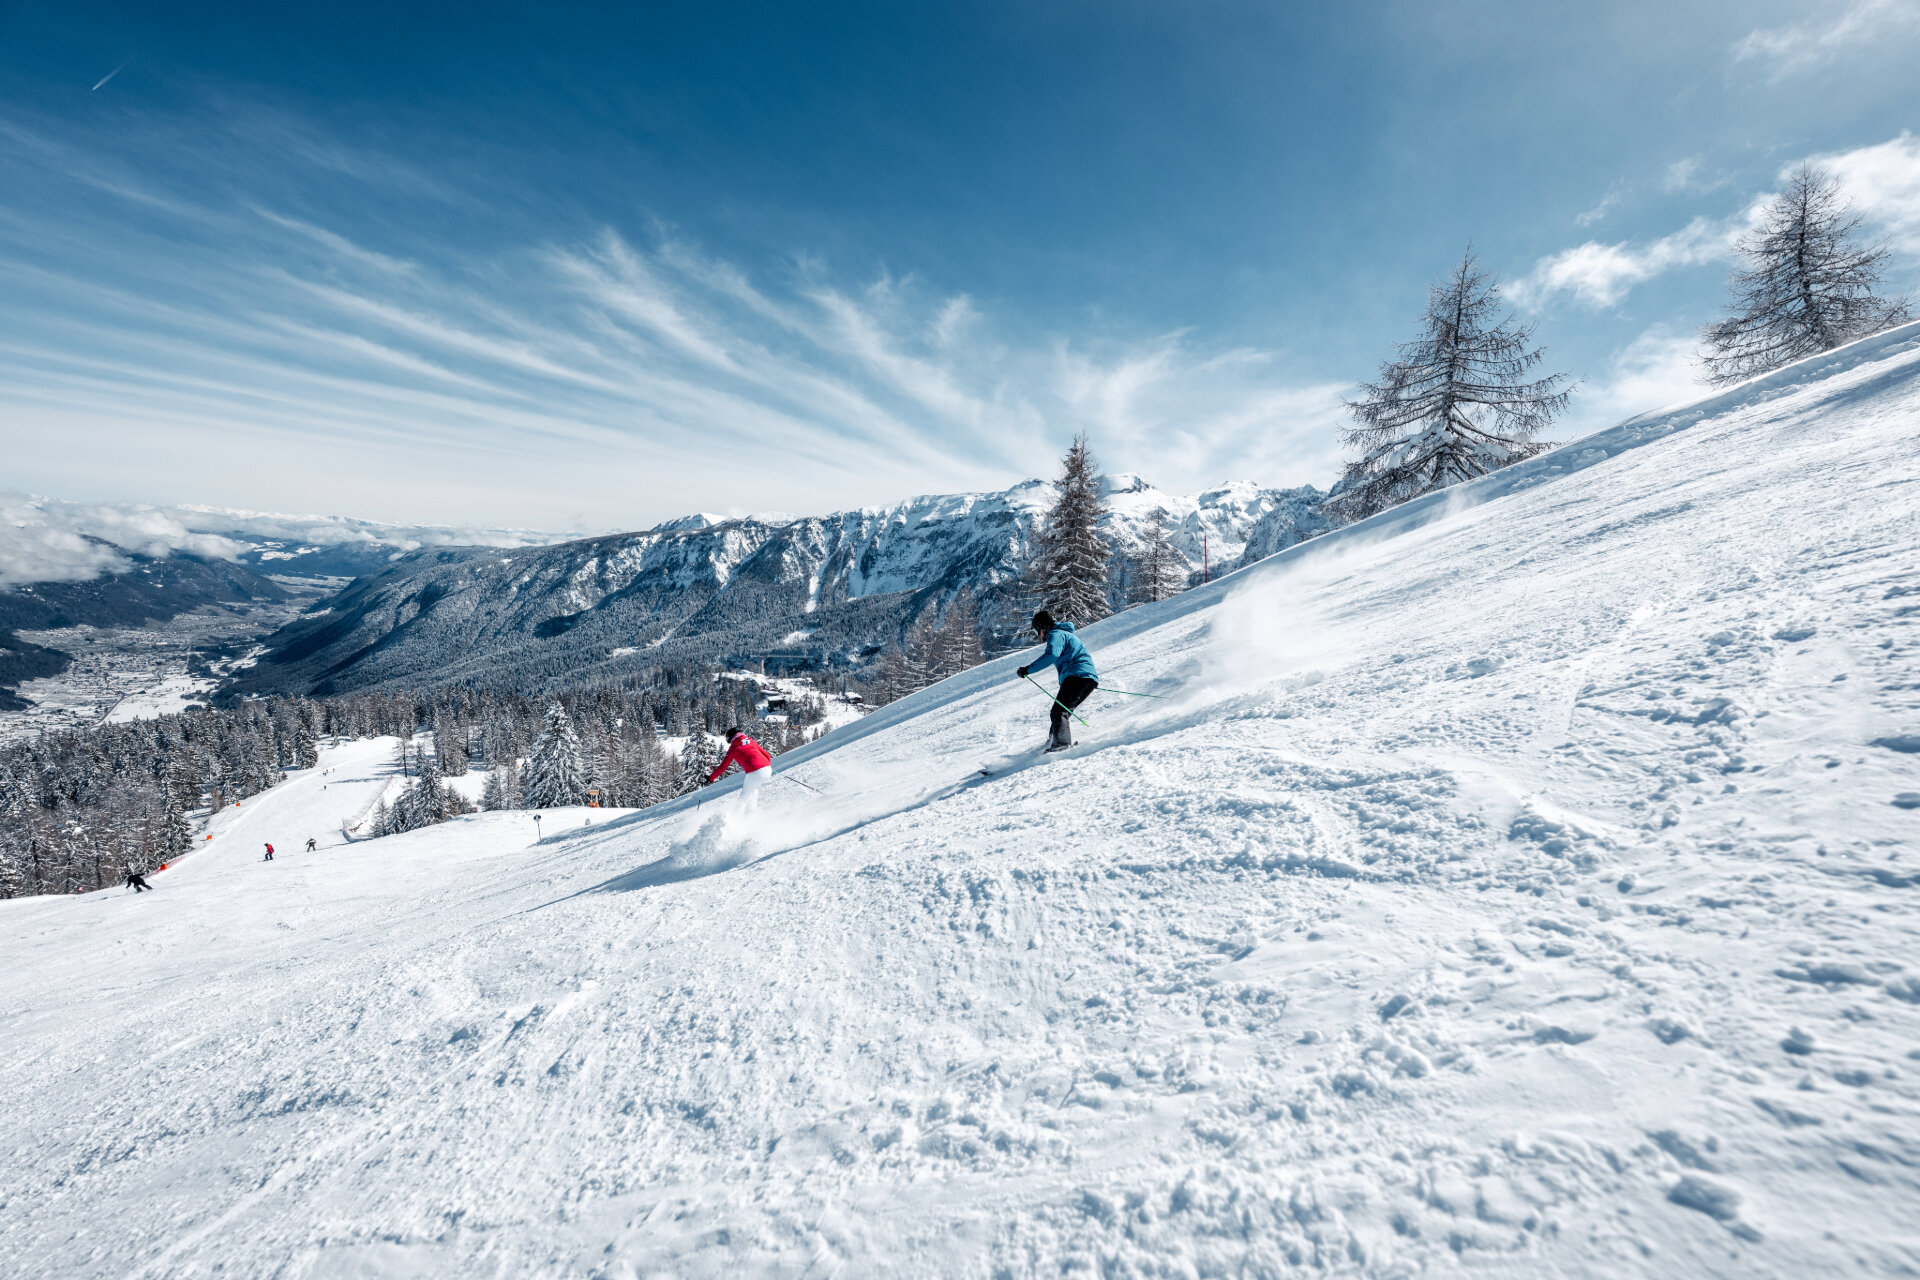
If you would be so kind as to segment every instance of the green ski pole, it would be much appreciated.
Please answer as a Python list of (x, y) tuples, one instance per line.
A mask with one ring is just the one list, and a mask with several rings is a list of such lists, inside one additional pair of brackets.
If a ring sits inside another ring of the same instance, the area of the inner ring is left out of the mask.
[(1156, 698), (1165, 698), (1167, 695), (1125, 691), (1098, 686), (1097, 691), (1118, 694), (1125, 696)]
[(1029, 675), (1024, 677), (1044, 694), (1056, 705), (1079, 721), (1085, 727), (1091, 728), (1087, 721), (1072, 708), (1068, 707), (1050, 694)]

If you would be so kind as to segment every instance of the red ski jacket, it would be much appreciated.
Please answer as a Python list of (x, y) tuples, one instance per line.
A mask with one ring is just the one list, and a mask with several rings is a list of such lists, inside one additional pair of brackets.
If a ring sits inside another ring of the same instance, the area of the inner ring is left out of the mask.
[(745, 734), (740, 734), (733, 742), (729, 750), (709, 776), (708, 783), (714, 782), (734, 763), (739, 763), (743, 772), (750, 772), (771, 766), (771, 757), (761, 746)]

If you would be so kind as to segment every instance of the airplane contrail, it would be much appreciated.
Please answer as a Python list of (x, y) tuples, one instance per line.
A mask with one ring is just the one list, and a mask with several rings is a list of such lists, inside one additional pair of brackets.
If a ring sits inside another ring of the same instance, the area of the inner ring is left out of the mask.
[(131, 57), (117, 66), (93, 86), (91, 91), (96, 91), (117, 75), (131, 61)]

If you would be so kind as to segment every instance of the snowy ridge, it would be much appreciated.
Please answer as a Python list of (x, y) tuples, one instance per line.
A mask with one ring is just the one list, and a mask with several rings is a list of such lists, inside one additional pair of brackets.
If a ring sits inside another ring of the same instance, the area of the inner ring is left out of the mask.
[(1914, 584), (1920, 573), (1920, 326), (1910, 326), (1723, 394), (1640, 419), (1088, 629), (1106, 684), (1164, 698), (1095, 697), (1075, 751), (989, 780), (977, 765), (1038, 743), (1046, 704), (1000, 661), (921, 692), (780, 760), (778, 775), (753, 816), (736, 812), (731, 786), (584, 830), (577, 811), (532, 846), (528, 814), (496, 815), (260, 865), (256, 841), (315, 807), (310, 776), (273, 791), (143, 895), (0, 902), (10, 1107), (0, 1114), (0, 1203), (19, 1207), (0, 1234), (0, 1269), (59, 1277), (293, 1271), (301, 1275), (1106, 1275), (1897, 1276), (1913, 1271), (1920, 1044)]
[[(937, 495), (818, 517), (724, 520), (692, 515), (648, 531), (515, 551), (510, 558), (480, 549), (426, 548), (356, 582), (317, 614), (276, 635), (273, 656), (238, 685), (239, 691), (339, 691), (377, 686), (498, 679), (503, 672), (615, 673), (665, 657), (727, 655), (746, 661), (784, 648), (781, 638), (803, 628), (813, 632), (806, 656), (814, 662), (851, 655), (895, 641), (912, 612), (968, 588), (985, 604), (990, 625), (1019, 611), (1015, 584), (1054, 489), (1037, 479), (998, 493)], [(1240, 559), (1256, 532), (1263, 550), (1286, 546), (1319, 527), (1311, 513), (1323, 495), (1309, 486), (1283, 492), (1235, 482), (1190, 498), (1162, 493), (1133, 475), (1109, 477), (1108, 537), (1123, 549), (1136, 548), (1155, 508), (1170, 513), (1174, 549), (1192, 572), (1224, 570)], [(523, 689), (538, 684), (531, 674), (512, 682)]]

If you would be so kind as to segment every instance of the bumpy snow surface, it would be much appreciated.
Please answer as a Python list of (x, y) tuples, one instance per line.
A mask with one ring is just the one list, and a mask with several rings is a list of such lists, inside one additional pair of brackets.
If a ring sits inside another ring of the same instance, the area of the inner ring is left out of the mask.
[(482, 815), (402, 838), (297, 851), (379, 778), (380, 744), (342, 747), (323, 798), (311, 774), (257, 800), (147, 893), (1, 903), (5, 1102), (0, 1118), (0, 1273), (25, 1276), (1286, 1275), (1911, 1276), (1920, 1265), (1919, 755), (1915, 628), (1920, 592), (1920, 328), (1914, 325), (1713, 399), (1636, 421), (1086, 632), (1110, 686), (1161, 697), (1095, 696), (1075, 751), (1035, 763), (1046, 704), (1001, 661), (917, 695), (778, 763), (785, 773), (746, 816), (731, 790), (589, 828), (558, 814), (535, 845), (529, 815)]

